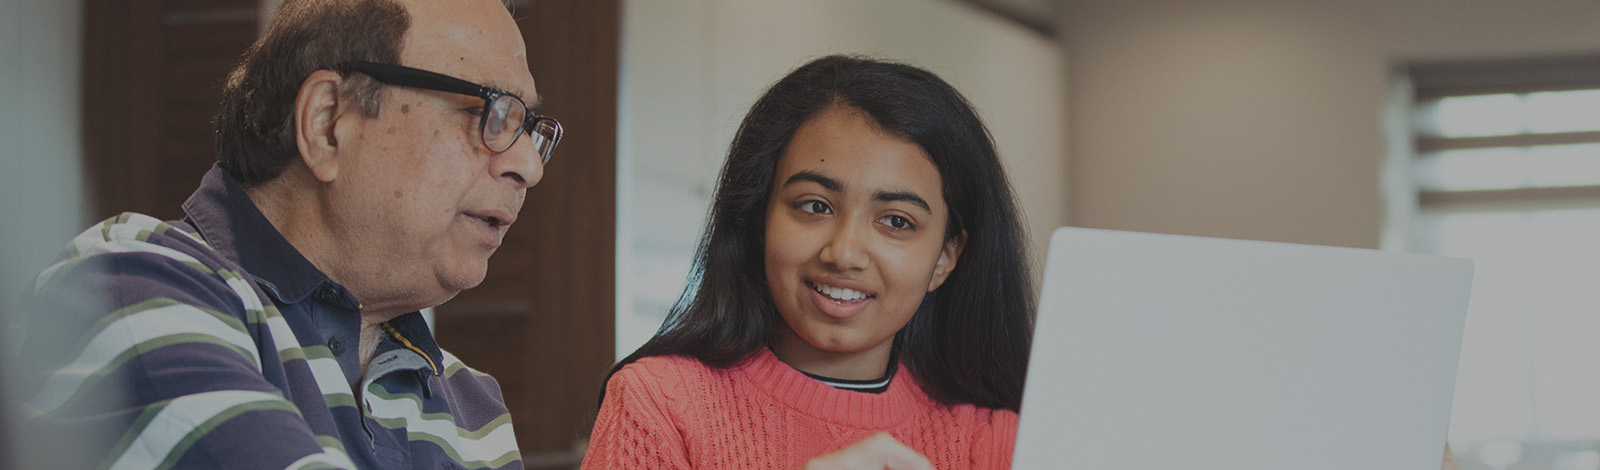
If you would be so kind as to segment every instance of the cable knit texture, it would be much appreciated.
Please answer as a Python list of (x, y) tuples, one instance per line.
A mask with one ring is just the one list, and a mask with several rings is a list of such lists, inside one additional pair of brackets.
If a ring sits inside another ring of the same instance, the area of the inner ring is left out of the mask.
[(902, 364), (886, 392), (875, 394), (836, 389), (805, 376), (764, 349), (755, 357), (729, 369), (712, 369), (692, 358), (681, 356), (649, 357), (630, 364), (611, 377), (582, 468), (589, 469), (797, 469), (806, 462), (882, 431), (927, 457), (937, 469), (1009, 469), (1019, 416), (1014, 412), (966, 405), (944, 406), (925, 395)]

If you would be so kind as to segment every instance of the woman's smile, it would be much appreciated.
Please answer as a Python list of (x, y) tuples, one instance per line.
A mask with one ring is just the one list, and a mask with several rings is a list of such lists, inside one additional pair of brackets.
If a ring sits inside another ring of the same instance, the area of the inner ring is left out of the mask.
[(777, 165), (768, 202), (764, 255), (768, 283), (779, 314), (787, 327), (777, 349), (781, 358), (823, 358), (834, 362), (870, 364), (863, 373), (880, 374), (887, 363), (895, 334), (916, 314), (926, 294), (942, 282), (960, 247), (945, 240), (947, 211), (938, 170), (919, 145), (885, 132), (858, 110), (844, 106), (824, 110), (799, 128)]
[(812, 296), (816, 299), (815, 305), (825, 315), (842, 320), (847, 320), (854, 317), (865, 309), (876, 296), (852, 289), (832, 286), (806, 281), (805, 285), (811, 290)]

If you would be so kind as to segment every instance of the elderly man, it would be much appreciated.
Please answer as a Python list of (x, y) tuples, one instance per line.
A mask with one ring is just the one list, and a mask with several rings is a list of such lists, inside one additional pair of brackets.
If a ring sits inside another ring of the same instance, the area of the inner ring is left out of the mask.
[(288, 0), (228, 80), (217, 125), (219, 161), (184, 205), (185, 219), (166, 222), (126, 213), (76, 236), (63, 258), (40, 275), (27, 307), (38, 320), (27, 334), (23, 357), (38, 368), (36, 392), (22, 399), (37, 436), (69, 436), (102, 429), (114, 434), (105, 448), (85, 449), (102, 468), (522, 468), (499, 384), (439, 349), (418, 310), (442, 303), (483, 280), (488, 260), (522, 207), (526, 189), (538, 182), (560, 136), (560, 124), (533, 112), (538, 100), (521, 36), (506, 7), (495, 0)]

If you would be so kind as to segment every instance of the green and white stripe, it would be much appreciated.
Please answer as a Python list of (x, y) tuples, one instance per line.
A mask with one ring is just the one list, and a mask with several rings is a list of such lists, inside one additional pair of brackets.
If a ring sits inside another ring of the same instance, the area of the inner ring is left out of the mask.
[(286, 470), (316, 470), (339, 469), (353, 469), (357, 467), (341, 449), (330, 447), (323, 447), (323, 453), (309, 455), (285, 467)]
[[(172, 467), (188, 448), (219, 425), (241, 414), (254, 411), (275, 410), (298, 414), (295, 407), (278, 394), (255, 391), (230, 390), (194, 394), (151, 405), (129, 430), (112, 454), (116, 457), (105, 467), (109, 470), (164, 470)], [(301, 466), (316, 462), (347, 468), (354, 468), (348, 457), (338, 450), (324, 447), (324, 452), (302, 460)]]
[(410, 394), (391, 394), (378, 385), (367, 386), (364, 398), (369, 410), (369, 416), (386, 428), (407, 430), (409, 439), (429, 441), (439, 446), (453, 459), (467, 468), (487, 468), (498, 467), (520, 458), (509, 414), (504, 414), (475, 430), (464, 429), (457, 426), (453, 416), (447, 413), (423, 413), (421, 400)]
[(448, 351), (441, 350), (443, 362), (442, 363), (443, 371), (442, 376), (448, 379), (461, 370), (465, 370), (474, 375), (480, 377), (491, 377), (490, 375), (469, 367)]
[(356, 407), (356, 402), (353, 392), (337, 361), (333, 357), (331, 351), (325, 346), (320, 345), (303, 348), (306, 362), (328, 406), (343, 406)]
[(26, 403), (32, 413), (43, 414), (54, 411), (78, 395), (86, 383), (90, 383), (144, 352), (166, 346), (184, 343), (210, 343), (231, 347), (260, 371), (256, 345), (236, 319), (166, 299), (154, 299), (122, 309), (108, 317), (103, 328), (96, 332), (78, 356), (67, 365), (54, 370), (39, 393)]

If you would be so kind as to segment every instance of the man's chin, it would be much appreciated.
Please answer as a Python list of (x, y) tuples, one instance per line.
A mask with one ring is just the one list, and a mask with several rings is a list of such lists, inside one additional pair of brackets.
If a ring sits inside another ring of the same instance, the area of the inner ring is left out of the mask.
[(438, 285), (434, 287), (428, 296), (433, 307), (453, 298), (461, 292), (479, 286), (485, 279), (485, 273), (480, 271), (473, 275), (442, 275), (438, 277)]
[(467, 278), (453, 279), (448, 282), (441, 283), (441, 288), (446, 291), (447, 299), (453, 297), (463, 291), (477, 287), (485, 280), (484, 276), (478, 276)]

